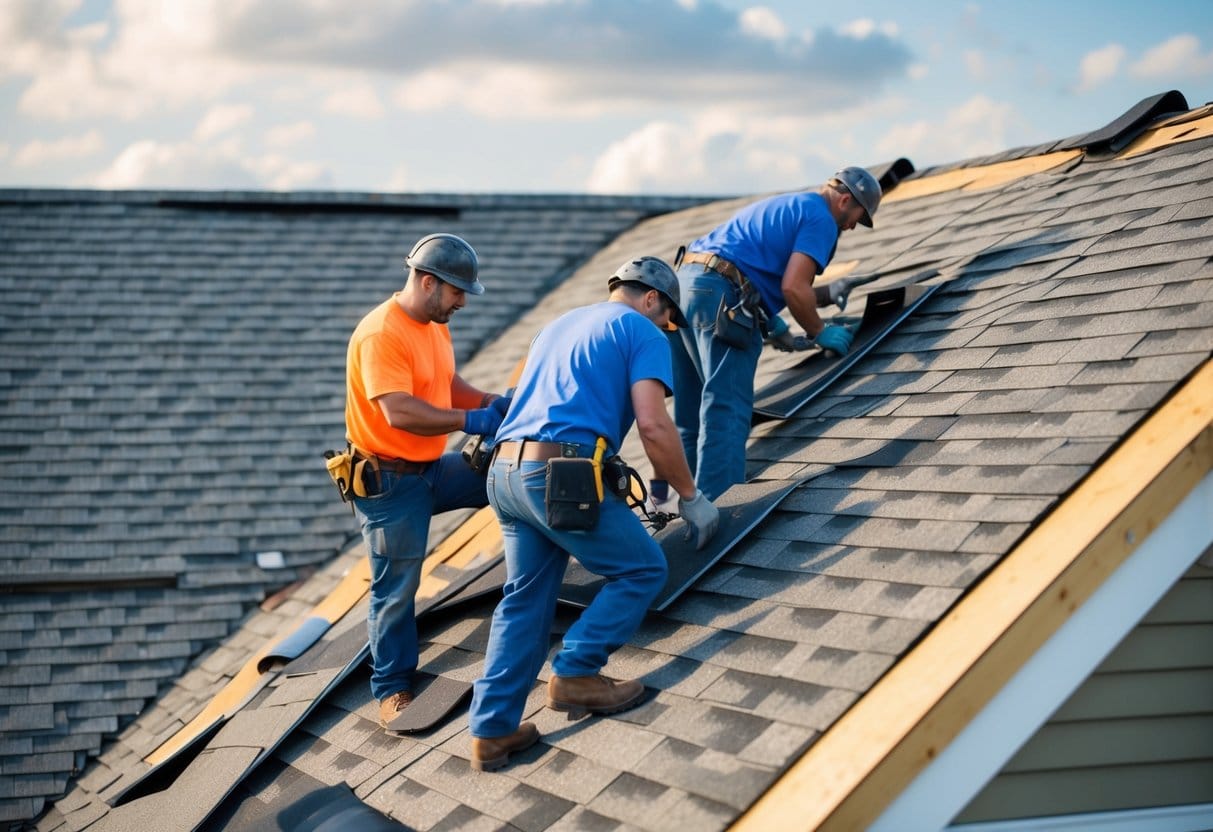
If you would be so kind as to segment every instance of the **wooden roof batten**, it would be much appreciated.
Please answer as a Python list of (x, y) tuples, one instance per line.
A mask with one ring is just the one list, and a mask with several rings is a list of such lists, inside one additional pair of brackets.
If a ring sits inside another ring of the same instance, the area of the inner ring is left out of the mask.
[(1072, 615), (1213, 469), (1213, 363), (1207, 362), (1097, 468), (904, 658), (820, 738), (731, 828), (739, 832), (776, 828), (834, 830), (868, 828), (892, 801), (959, 733), (1052, 634)]

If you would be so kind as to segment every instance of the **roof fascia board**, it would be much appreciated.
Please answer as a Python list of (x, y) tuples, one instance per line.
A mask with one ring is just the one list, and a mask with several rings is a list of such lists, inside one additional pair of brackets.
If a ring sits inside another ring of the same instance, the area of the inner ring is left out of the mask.
[(1188, 832), (1195, 829), (1213, 828), (1213, 803), (1166, 807), (1118, 812), (1081, 813), (1054, 818), (1032, 818), (1007, 821), (967, 824), (948, 827), (949, 832)]
[(1208, 474), (1164, 521), (1027, 662), (964, 729), (895, 800), (870, 828), (874, 832), (946, 827), (1137, 624), (1213, 542), (1213, 519), (1207, 511), (1213, 504), (1213, 474)]
[(935, 626), (930, 633), (819, 739), (732, 827), (738, 830), (867, 828), (961, 731), (1027, 661), (1163, 521), (1213, 468), (1213, 362), (1206, 361), (1167, 403), (1163, 404)]

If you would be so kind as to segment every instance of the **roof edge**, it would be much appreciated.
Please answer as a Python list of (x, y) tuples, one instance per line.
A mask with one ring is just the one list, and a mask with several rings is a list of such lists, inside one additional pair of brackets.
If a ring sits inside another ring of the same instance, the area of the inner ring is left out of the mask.
[(574, 205), (607, 209), (623, 206), (637, 206), (661, 212), (689, 207), (722, 198), (715, 195), (638, 194), (634, 195), (563, 193), (475, 193), (332, 191), (257, 191), (253, 190), (141, 189), (121, 190), (18, 187), (0, 187), (0, 203), (30, 204), (35, 203), (168, 204), (174, 207), (240, 205), (251, 203), (271, 209), (276, 205), (287, 209), (298, 206), (344, 208), (371, 206), (389, 209), (426, 207), (455, 209), (529, 207), (548, 205)]
[(1141, 424), (925, 636), (923, 640), (811, 746), (734, 825), (734, 831), (779, 828), (845, 829), (867, 828), (1065, 622), (1213, 468), (1213, 362), (1207, 359), (1180, 389)]

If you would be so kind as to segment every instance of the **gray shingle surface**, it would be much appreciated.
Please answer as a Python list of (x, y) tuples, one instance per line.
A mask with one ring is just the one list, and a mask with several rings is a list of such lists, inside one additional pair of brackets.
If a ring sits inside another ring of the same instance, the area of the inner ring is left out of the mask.
[[(650, 616), (631, 642), (612, 656), (607, 675), (642, 678), (653, 693), (636, 711), (571, 723), (543, 706), (543, 685), (537, 684), (527, 708), (544, 739), (500, 774), (471, 773), (465, 712), (426, 737), (388, 738), (373, 729), (374, 710), (363, 673), (346, 680), (278, 751), (271, 764), (331, 783), (353, 778), (366, 803), (415, 828), (638, 829), (723, 829), (834, 722), (1090, 471), (1092, 466), (1208, 357), (1213, 345), (1213, 245), (1206, 201), (1213, 186), (1213, 140), (1199, 139), (1129, 160), (1087, 158), (986, 191), (944, 193), (883, 205), (878, 229), (844, 236), (837, 259), (860, 260), (859, 271), (897, 269), (884, 282), (906, 278), (913, 268), (939, 267), (944, 285), (918, 312), (825, 395), (787, 421), (758, 427), (750, 447), (750, 463), (776, 476), (811, 465), (834, 466), (800, 488), (662, 615)], [(489, 385), (506, 376), (540, 326), (566, 309), (601, 298), (604, 278), (628, 255), (669, 252), (721, 221), (747, 200), (732, 199), (647, 220), (602, 248), (465, 367), (468, 380)], [(423, 669), (473, 680), (479, 672), (493, 598), (468, 603), (424, 631)], [(174, 719), (187, 718), (192, 695), (174, 703), (167, 696), (129, 728), (97, 766), (121, 769)], [(193, 689), (205, 692), (265, 640), (257, 633), (202, 662)], [(77, 783), (44, 822), (101, 816), (95, 789)], [(166, 442), (158, 431), (193, 430), (181, 408), (173, 428), (132, 420), (127, 429), (149, 448)], [(239, 414), (256, 399), (219, 377), (208, 381)], [(759, 367), (758, 384), (785, 371), (799, 358), (768, 353)], [(336, 580), (336, 564), (312, 582), (317, 597)], [(51, 608), (0, 610), (18, 624)], [(260, 420), (233, 416), (239, 430), (259, 430)], [(56, 376), (56, 385), (87, 385), (82, 376)], [(643, 458), (633, 437), (623, 452), (633, 462)], [(157, 396), (127, 378), (126, 394)], [(177, 458), (166, 454), (161, 464), (177, 477)], [(232, 535), (214, 534), (210, 545), (218, 551)], [(572, 613), (561, 611), (557, 629), (566, 627)], [(88, 620), (87, 627), (123, 626)]]
[[(437, 229), (463, 234), (479, 251), (487, 295), (451, 323), (457, 358), (462, 363), (594, 252), (644, 216), (694, 204), (696, 199), (642, 197), (283, 194), (2, 190), (0, 202), (0, 459), (13, 474), (0, 488), (0, 572), (19, 592), (0, 595), (0, 704), (0, 721), (19, 738), (81, 739), (75, 748), (93, 753), (200, 653), (226, 636), (269, 591), (289, 584), (332, 559), (357, 533), (348, 509), (333, 497), (319, 453), (342, 442), (345, 341), (360, 316), (403, 284), (402, 260), (414, 240)], [(44, 799), (59, 796), (73, 761), (34, 749), (0, 755), (0, 770), (31, 754), (65, 775), (40, 792), (0, 799), (0, 812), (15, 819), (35, 815)], [(195, 695), (207, 699), (245, 657), (242, 650), (217, 652), (205, 665), (211, 678), (194, 682)], [(173, 718), (138, 740), (143, 753), (181, 720)], [(255, 554), (280, 551), (285, 569), (260, 569)], [(261, 635), (273, 634), (289, 616), (265, 620)], [(167, 708), (191, 708), (186, 697)]]

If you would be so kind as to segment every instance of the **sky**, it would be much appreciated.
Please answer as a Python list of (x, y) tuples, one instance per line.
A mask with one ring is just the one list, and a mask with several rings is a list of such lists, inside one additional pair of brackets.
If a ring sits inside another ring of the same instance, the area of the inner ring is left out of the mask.
[(1193, 108), (1213, 99), (1213, 1), (1031, 0), (842, 2), (718, 0), (0, 0), (0, 187), (143, 188), (461, 193), (746, 194), (808, 187), (848, 164), (871, 165), (906, 157), (918, 169), (1099, 129), (1146, 96), (1177, 88)]

